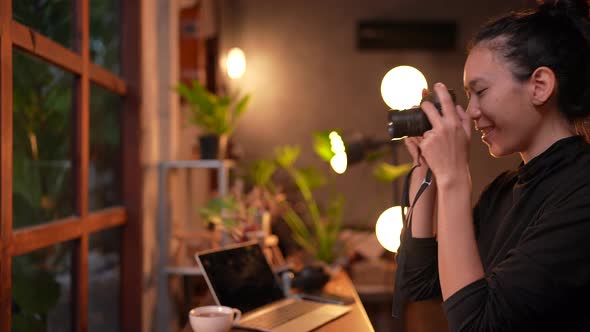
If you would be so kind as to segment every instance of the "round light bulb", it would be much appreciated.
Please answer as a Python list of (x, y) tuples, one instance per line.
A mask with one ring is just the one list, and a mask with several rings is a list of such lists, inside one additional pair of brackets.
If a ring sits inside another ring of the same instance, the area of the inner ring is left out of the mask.
[(386, 250), (396, 253), (400, 245), (400, 236), (403, 226), (403, 221), (401, 213), (402, 206), (395, 206), (389, 208), (382, 213), (379, 217), (376, 224), (376, 235), (379, 242)]
[(347, 155), (345, 151), (345, 146), (342, 138), (336, 131), (332, 131), (329, 135), (331, 150), (334, 154), (330, 160), (330, 164), (333, 170), (338, 174), (342, 174), (346, 171), (347, 167)]
[(342, 174), (346, 171), (347, 167), (347, 157), (346, 153), (338, 153), (333, 156), (330, 160), (330, 164), (333, 170), (338, 174)]
[(399, 66), (390, 70), (383, 78), (381, 85), (381, 94), (384, 101), (391, 109), (398, 110), (404, 110), (409, 109), (420, 104), (422, 97), (422, 91), (427, 88), (427, 81), (423, 74), (416, 68), (409, 66)]
[(229, 50), (227, 57), (227, 64), (226, 62), (228, 76), (232, 79), (236, 79), (242, 77), (245, 72), (246, 68), (246, 61), (244, 52), (238, 48), (233, 48)]

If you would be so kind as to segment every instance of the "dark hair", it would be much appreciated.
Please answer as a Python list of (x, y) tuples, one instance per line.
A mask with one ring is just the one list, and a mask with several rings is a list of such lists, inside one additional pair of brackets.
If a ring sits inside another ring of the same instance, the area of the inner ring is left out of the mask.
[(470, 48), (482, 42), (489, 42), (489, 47), (503, 56), (507, 61), (515, 78), (520, 81), (527, 80), (536, 69), (542, 66), (548, 67), (555, 73), (557, 81), (557, 99), (560, 110), (568, 119), (576, 124), (577, 129), (585, 124), (584, 118), (590, 116), (590, 33), (589, 4), (584, 0), (553, 0), (540, 4), (536, 11), (530, 10), (509, 13), (484, 25), (471, 42)]

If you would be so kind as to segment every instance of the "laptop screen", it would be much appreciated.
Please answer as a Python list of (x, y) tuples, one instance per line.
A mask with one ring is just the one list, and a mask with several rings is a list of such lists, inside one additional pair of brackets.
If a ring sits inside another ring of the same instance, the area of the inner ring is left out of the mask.
[(281, 288), (259, 245), (255, 243), (197, 255), (212, 292), (217, 297), (219, 304), (240, 309), (243, 313), (284, 298)]

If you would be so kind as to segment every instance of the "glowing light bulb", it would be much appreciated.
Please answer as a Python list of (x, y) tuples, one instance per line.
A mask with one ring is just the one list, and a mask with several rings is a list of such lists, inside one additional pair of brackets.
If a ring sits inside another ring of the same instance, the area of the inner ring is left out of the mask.
[(381, 94), (384, 101), (391, 109), (398, 110), (405, 110), (410, 108), (419, 104), (422, 98), (422, 90), (427, 88), (427, 81), (423, 74), (416, 68), (409, 66), (399, 66), (388, 71), (382, 80), (381, 87)]
[(229, 50), (227, 57), (227, 72), (228, 76), (232, 79), (236, 79), (242, 77), (246, 70), (246, 61), (244, 52), (238, 48), (233, 48)]
[(346, 171), (347, 167), (347, 155), (345, 151), (345, 146), (343, 141), (340, 135), (336, 132), (332, 131), (329, 135), (331, 150), (334, 154), (330, 160), (330, 164), (333, 170), (338, 174), (342, 174)]
[(376, 235), (379, 242), (386, 250), (396, 253), (400, 245), (400, 236), (403, 226), (403, 221), (401, 213), (402, 206), (395, 206), (387, 209), (380, 215), (376, 223)]

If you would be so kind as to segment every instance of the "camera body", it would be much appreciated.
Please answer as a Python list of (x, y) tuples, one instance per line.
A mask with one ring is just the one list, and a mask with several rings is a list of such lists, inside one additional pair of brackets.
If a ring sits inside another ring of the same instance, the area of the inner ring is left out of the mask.
[[(396, 110), (388, 110), (388, 131), (391, 139), (401, 139), (406, 137), (421, 136), (428, 130), (432, 129), (432, 126), (423, 110), (419, 107), (409, 109), (400, 111)], [(434, 104), (439, 113), (442, 115), (441, 106), (438, 98), (434, 92), (431, 92), (422, 98), (421, 102), (428, 101)], [(448, 90), (454, 103), (457, 101), (453, 90)]]

